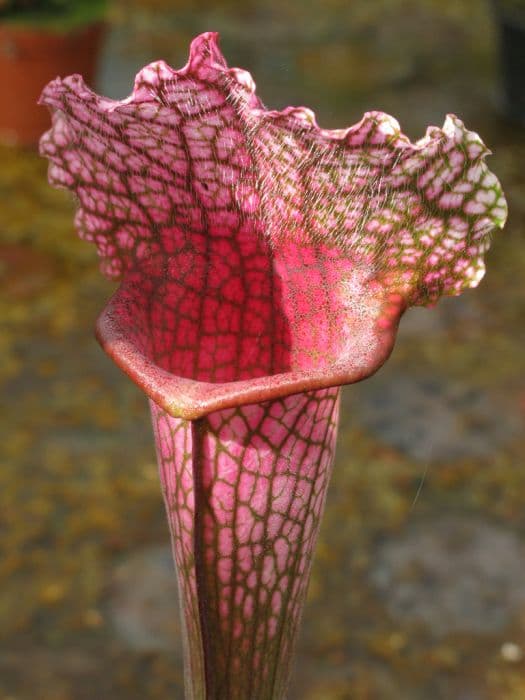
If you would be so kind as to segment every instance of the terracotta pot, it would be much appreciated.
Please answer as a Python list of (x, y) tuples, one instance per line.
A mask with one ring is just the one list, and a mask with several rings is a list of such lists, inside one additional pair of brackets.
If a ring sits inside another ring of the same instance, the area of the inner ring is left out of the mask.
[(36, 27), (22, 27), (0, 22), (0, 141), (22, 145), (35, 145), (44, 131), (50, 127), (50, 117), (46, 108), (36, 104), (43, 87), (53, 78), (81, 72), (88, 84), (93, 84), (104, 27), (103, 23), (96, 23), (65, 33), (56, 32)]

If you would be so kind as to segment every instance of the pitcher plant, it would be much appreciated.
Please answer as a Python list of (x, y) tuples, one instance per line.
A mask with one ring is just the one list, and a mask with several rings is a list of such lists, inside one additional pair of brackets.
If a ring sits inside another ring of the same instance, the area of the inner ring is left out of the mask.
[(309, 108), (265, 109), (248, 72), (227, 66), (213, 32), (194, 39), (187, 64), (177, 72), (159, 60), (138, 73), (131, 96), (119, 102), (97, 95), (76, 75), (51, 82), (40, 99), (53, 113), (53, 127), (41, 138), (41, 153), (50, 160), (49, 182), (73, 190), (79, 203), (75, 223), (81, 237), (96, 244), (104, 273), (122, 283), (99, 317), (96, 332), (102, 347), (149, 397), (161, 479), (179, 585), (184, 633), (186, 696), (192, 700), (279, 700), (285, 697), (291, 659), (334, 456), (341, 386), (365, 379), (379, 369), (392, 351), (399, 321), (407, 306), (433, 304), (442, 295), (456, 295), (480, 281), (492, 231), (505, 222), (506, 204), (497, 178), (485, 167), (486, 146), (456, 116), (448, 115), (442, 128), (430, 127), (421, 140), (411, 144), (393, 117), (375, 110), (349, 129), (321, 129)]

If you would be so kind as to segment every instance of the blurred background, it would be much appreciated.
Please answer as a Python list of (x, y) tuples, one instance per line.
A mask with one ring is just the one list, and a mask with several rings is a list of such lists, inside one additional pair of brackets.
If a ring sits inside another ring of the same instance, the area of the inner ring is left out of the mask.
[[(366, 109), (392, 112), (412, 140), (422, 136), (428, 124), (442, 125), (446, 112), (457, 113), (494, 150), (488, 164), (502, 182), (511, 211), (505, 233), (495, 233), (482, 286), (431, 309), (414, 309), (406, 313), (392, 358), (374, 378), (344, 390), (342, 422), (334, 475), (315, 561), (289, 700), (522, 700), (525, 696), (525, 212), (524, 3), (514, 0), (493, 5), (476, 0), (135, 0), (110, 3), (105, 32), (95, 31), (86, 53), (98, 57), (97, 68), (84, 67), (98, 91), (116, 99), (129, 94), (135, 72), (145, 63), (162, 57), (177, 68), (186, 62), (189, 40), (200, 31), (218, 30), (228, 63), (249, 69), (267, 106), (280, 108), (290, 104), (311, 106), (323, 127), (344, 127), (358, 120)], [(74, 205), (69, 195), (46, 185), (46, 164), (36, 155), (33, 117), (40, 109), (30, 105), (10, 124), (0, 121), (0, 380), (2, 387), (0, 437), (0, 700), (151, 700), (183, 697), (180, 635), (175, 587), (146, 399), (102, 352), (93, 337), (94, 319), (115, 287), (100, 276), (94, 247), (77, 239), (73, 229)], [(9, 33), (0, 0), (0, 112), (11, 113), (16, 95), (33, 90), (14, 74), (14, 58), (26, 55)], [(98, 19), (81, 13), (66, 30), (70, 38), (69, 58), (78, 63), (83, 22)]]

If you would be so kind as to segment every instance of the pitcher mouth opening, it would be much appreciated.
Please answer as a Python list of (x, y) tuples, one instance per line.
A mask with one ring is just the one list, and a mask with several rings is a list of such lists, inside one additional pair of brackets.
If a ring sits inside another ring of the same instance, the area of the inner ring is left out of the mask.
[(174, 416), (195, 419), (222, 408), (263, 401), (296, 393), (350, 383), (366, 378), (382, 365), (392, 350), (399, 318), (404, 308), (401, 296), (386, 292), (343, 255), (337, 262), (331, 249), (328, 261), (320, 250), (306, 262), (303, 249), (301, 258), (296, 249), (283, 249), (270, 260), (271, 269), (265, 269), (268, 261), (255, 261), (249, 272), (225, 265), (217, 276), (216, 262), (203, 266), (197, 257), (175, 256), (167, 260), (151, 260), (128, 274), (98, 319), (96, 335), (107, 354), (157, 403)]

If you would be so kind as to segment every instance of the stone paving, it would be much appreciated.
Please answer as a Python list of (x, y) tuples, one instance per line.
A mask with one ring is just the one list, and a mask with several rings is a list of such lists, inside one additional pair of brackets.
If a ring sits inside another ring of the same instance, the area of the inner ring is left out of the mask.
[(378, 548), (369, 579), (384, 601), (389, 614), (398, 622), (421, 623), (433, 636), (442, 637), (455, 633), (487, 634), (503, 632), (521, 612), (525, 602), (525, 548), (517, 535), (511, 530), (475, 517), (445, 514), (441, 513), (412, 525), (406, 532), (381, 544)]
[[(397, 345), (387, 365), (374, 377), (345, 391), (338, 454), (304, 617), (289, 700), (520, 700), (525, 697), (525, 358), (524, 354), (525, 248), (525, 131), (498, 114), (493, 32), (487, 10), (469, 2), (315, 2), (305, 22), (302, 3), (248, 2), (242, 13), (225, 0), (214, 10), (182, 2), (178, 15), (140, 14), (139, 1), (108, 44), (101, 73), (100, 90), (115, 97), (124, 95), (137, 65), (161, 55), (180, 66), (192, 33), (216, 27), (224, 31), (223, 49), (232, 62), (252, 69), (267, 104), (305, 103), (315, 107), (322, 125), (339, 126), (355, 121), (364, 109), (378, 107), (397, 115), (410, 137), (420, 137), (427, 123), (442, 123), (445, 111), (457, 112), (495, 151), (489, 166), (502, 180), (511, 212), (506, 233), (496, 236), (487, 261), (488, 275), (479, 288), (431, 309), (413, 309), (403, 320)], [(107, 359), (92, 338), (93, 321), (114, 287), (99, 276), (94, 250), (73, 235), (73, 205), (67, 195), (47, 187), (44, 164), (33, 152), (0, 148), (0, 319), (0, 379), (5, 400), (0, 410), (0, 700), (118, 700), (183, 698), (180, 629), (148, 413), (144, 397)], [(256, 47), (251, 39), (263, 26), (271, 37)]]

